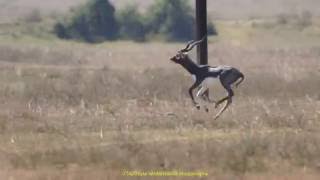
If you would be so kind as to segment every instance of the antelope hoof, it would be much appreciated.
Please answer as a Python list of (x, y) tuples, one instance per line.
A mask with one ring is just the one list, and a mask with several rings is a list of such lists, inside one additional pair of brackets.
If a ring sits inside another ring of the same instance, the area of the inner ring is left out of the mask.
[(209, 110), (206, 106), (205, 110), (208, 114)]
[(194, 105), (196, 106), (197, 110), (200, 110), (200, 105), (198, 104)]

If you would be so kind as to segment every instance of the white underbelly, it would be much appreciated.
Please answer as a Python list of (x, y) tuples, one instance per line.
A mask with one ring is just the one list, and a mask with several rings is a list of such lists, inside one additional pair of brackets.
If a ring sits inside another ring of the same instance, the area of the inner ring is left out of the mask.
[(196, 80), (196, 76), (194, 75), (191, 76), (193, 81), (194, 83)]
[(218, 84), (219, 83), (220, 83), (219, 79), (218, 78), (214, 78), (208, 77), (210, 78), (207, 78), (203, 81), (201, 85), (205, 87), (212, 87)]
[[(208, 88), (211, 87), (215, 86), (220, 83), (220, 82), (219, 78), (207, 77), (209, 78), (204, 79), (202, 83), (201, 82), (201, 86), (208, 87)], [(193, 82), (197, 81), (196, 80), (196, 76), (194, 75), (192, 75)]]

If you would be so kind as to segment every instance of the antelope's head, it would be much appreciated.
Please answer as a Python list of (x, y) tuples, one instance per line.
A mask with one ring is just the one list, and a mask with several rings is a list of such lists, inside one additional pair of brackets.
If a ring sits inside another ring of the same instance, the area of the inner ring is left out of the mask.
[(203, 42), (205, 38), (204, 36), (201, 40), (197, 41), (190, 41), (188, 42), (186, 47), (185, 48), (178, 51), (176, 55), (169, 59), (172, 61), (179, 64), (183, 63), (183, 61), (185, 61), (188, 57), (188, 52), (192, 50), (195, 46)]

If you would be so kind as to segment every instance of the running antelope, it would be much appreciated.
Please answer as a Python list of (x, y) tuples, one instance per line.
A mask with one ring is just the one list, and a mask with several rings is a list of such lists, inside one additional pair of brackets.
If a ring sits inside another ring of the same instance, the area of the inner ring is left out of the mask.
[[(193, 89), (199, 88), (196, 96), (201, 98), (205, 101), (210, 103), (214, 103), (216, 108), (225, 101), (227, 101), (223, 108), (217, 113), (214, 119), (219, 118), (221, 114), (225, 111), (232, 102), (232, 97), (235, 96), (231, 86), (235, 83), (236, 88), (244, 79), (244, 75), (237, 69), (233, 67), (227, 66), (218, 66), (198, 65), (188, 56), (188, 52), (192, 50), (194, 47), (203, 42), (206, 37), (205, 37), (198, 41), (193, 41), (189, 42), (185, 48), (178, 51), (176, 55), (169, 59), (172, 61), (180, 65), (191, 74), (194, 80), (194, 84), (189, 88), (189, 94), (192, 101), (194, 105), (197, 109), (201, 109), (199, 103), (195, 101), (193, 94)], [(208, 93), (209, 87), (211, 86), (215, 79), (219, 79), (222, 86), (227, 92), (227, 96), (223, 98), (216, 102), (216, 101), (210, 99)], [(207, 107), (206, 109), (207, 113), (208, 111)]]

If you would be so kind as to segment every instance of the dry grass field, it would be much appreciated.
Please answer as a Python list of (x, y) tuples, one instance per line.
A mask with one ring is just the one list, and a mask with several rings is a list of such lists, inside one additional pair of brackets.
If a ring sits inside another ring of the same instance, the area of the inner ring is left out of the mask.
[[(0, 45), (0, 108), (0, 179), (120, 179), (125, 179), (121, 174), (122, 170), (166, 170), (205, 171), (210, 175), (202, 179), (318, 179), (320, 164), (320, 62), (320, 46), (318, 36), (311, 37), (309, 31), (280, 31), (258, 32), (246, 25), (235, 25), (243, 29), (233, 30), (234, 24), (222, 23), (218, 24), (223, 33), (219, 38), (210, 38), (209, 50), (210, 64), (227, 64), (240, 68), (246, 76), (245, 82), (237, 89), (233, 104), (219, 120), (212, 120), (216, 111), (212, 104), (209, 113), (194, 109), (187, 95), (187, 89), (191, 83), (191, 78), (179, 67), (168, 60), (183, 44), (171, 44), (159, 42), (142, 43), (124, 42), (115, 42), (93, 45), (55, 40), (45, 40), (28, 38), (2, 37)], [(210, 92), (216, 99), (224, 95), (223, 91), (218, 87)]]
[[(220, 37), (209, 37), (209, 65), (226, 64), (239, 68), (246, 76), (245, 81), (236, 89), (233, 104), (216, 122), (212, 119), (218, 110), (211, 104), (209, 113), (194, 108), (186, 92), (191, 83), (191, 77), (180, 67), (168, 60), (185, 44), (158, 42), (137, 43), (125, 41), (108, 42), (96, 45), (62, 41), (48, 35), (39, 34), (45, 24), (21, 23), (0, 24), (0, 179), (27, 180), (148, 179), (140, 177), (122, 177), (123, 170), (135, 170), (139, 171), (162, 170), (204, 171), (209, 175), (200, 179), (298, 180), (302, 179), (315, 180), (320, 178), (320, 22), (315, 16), (311, 24), (305, 27), (303, 22), (295, 21), (282, 25), (277, 16), (274, 20), (215, 21)], [(209, 92), (216, 100), (226, 94), (221, 87), (216, 87)], [(11, 1), (23, 5), (24, 0)], [(185, 179), (186, 177), (171, 177), (168, 179)], [(0, 4), (10, 2), (0, 0)]]

